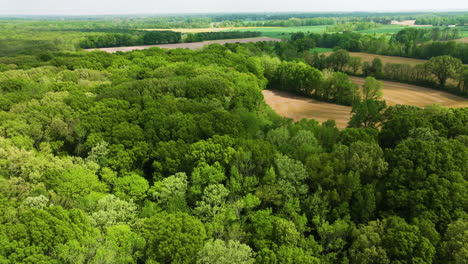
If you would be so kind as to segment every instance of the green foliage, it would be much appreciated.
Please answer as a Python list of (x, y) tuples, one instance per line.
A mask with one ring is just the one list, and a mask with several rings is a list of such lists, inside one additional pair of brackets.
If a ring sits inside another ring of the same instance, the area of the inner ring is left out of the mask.
[(382, 113), (385, 109), (386, 105), (385, 101), (381, 101), (373, 99), (366, 99), (362, 102), (357, 103), (353, 106), (352, 111), (353, 115), (348, 123), (349, 127), (353, 127), (374, 128), (380, 125), (384, 118)]
[(202, 250), (198, 253), (199, 255), (197, 263), (204, 264), (233, 264), (237, 263), (244, 264), (252, 264), (255, 262), (254, 255), (250, 247), (237, 241), (230, 240), (226, 242), (219, 240), (214, 240), (206, 243)]
[(145, 249), (145, 254), (149, 260), (156, 261), (162, 263), (193, 263), (197, 257), (197, 253), (202, 249), (206, 235), (205, 229), (202, 222), (196, 218), (185, 213), (160, 213), (146, 220), (142, 228), (141, 233), (147, 242)]
[(439, 56), (431, 58), (428, 63), (429, 71), (436, 76), (439, 81), (440, 87), (444, 87), (446, 82), (448, 78), (456, 77), (458, 73), (462, 68), (462, 62), (458, 59), (446, 55), (444, 56)]
[(132, 174), (119, 178), (115, 180), (113, 188), (114, 194), (118, 197), (125, 199), (139, 201), (146, 197), (146, 193), (149, 188), (148, 181), (144, 178), (136, 174), (132, 173)]
[[(38, 263), (42, 261), (53, 263), (60, 263), (61, 255), (62, 251), (77, 244), (85, 246), (84, 252), (78, 255), (76, 261), (79, 263), (83, 261), (88, 253), (91, 249), (86, 249), (86, 245), (91, 242), (99, 233), (91, 225), (88, 219), (84, 213), (78, 209), (66, 210), (60, 207), (51, 207), (43, 210), (39, 209), (29, 209), (17, 211), (17, 215), (15, 221), (5, 222), (1, 224), (1, 238), (2, 244), (1, 249), (1, 254), (12, 263), (25, 262), (31, 262)], [(55, 249), (59, 252), (54, 253)]]
[(377, 100), (382, 99), (383, 93), (382, 91), (383, 87), (383, 83), (379, 81), (372, 77), (367, 77), (363, 86), (362, 93), (362, 100), (364, 101), (368, 99), (372, 99)]
[[(468, 140), (468, 108), (393, 106), (387, 108), (379, 99), (381, 84), (371, 77), (366, 80), (363, 102), (357, 87), (343, 71), (405, 80), (434, 81), (427, 64), (412, 67), (389, 65), (377, 60), (360, 68), (360, 60), (348, 59), (346, 51), (340, 49), (330, 58), (306, 51), (317, 45), (357, 51), (392, 52), (413, 56), (428, 56), (427, 47), (448, 54), (447, 47), (461, 54), (464, 49), (449, 43), (408, 45), (378, 37), (349, 32), (325, 35), (300, 33), (311, 28), (276, 29), (294, 32), (291, 42), (214, 45), (198, 50), (164, 50), (159, 48), (112, 54), (101, 52), (47, 52), (51, 49), (73, 50), (62, 40), (73, 36), (70, 46), (90, 36), (126, 35), (138, 28), (188, 26), (260, 24), (308, 25), (340, 23), (352, 18), (309, 18), (304, 14), (293, 20), (286, 14), (277, 14), (276, 20), (245, 21), (251, 14), (227, 15), (241, 20), (220, 22), (211, 17), (193, 17), (191, 22), (182, 17), (102, 21), (98, 19), (70, 21), (0, 21), (0, 32), (10, 32), (15, 25), (19, 41), (23, 33), (40, 28), (28, 37), (41, 52), (29, 50), (30, 55), (0, 57), (0, 263), (370, 263), (466, 263), (466, 236)], [(314, 120), (293, 121), (279, 116), (265, 104), (261, 91), (266, 87), (292, 92), (322, 100), (354, 106), (350, 128), (339, 130), (333, 120), (320, 124)], [(457, 68), (447, 83), (457, 82), (460, 92), (466, 85), (465, 76)], [(0, 55), (24, 48), (20, 45), (4, 51), (0, 39)], [(148, 33), (147, 41), (157, 41), (158, 33)], [(370, 17), (373, 22), (385, 23), (385, 18)], [(61, 33), (52, 46), (48, 41)], [(327, 66), (343, 72), (331, 72)], [(352, 19), (365, 19), (358, 15)]]

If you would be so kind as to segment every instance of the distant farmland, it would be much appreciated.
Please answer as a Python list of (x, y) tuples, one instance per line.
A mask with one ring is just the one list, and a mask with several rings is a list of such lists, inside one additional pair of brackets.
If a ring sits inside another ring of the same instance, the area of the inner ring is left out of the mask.
[(280, 38), (289, 38), (290, 33), (300, 32), (321, 33), (325, 32), (327, 26), (297, 26), (295, 27), (231, 27), (209, 28), (184, 28), (162, 29), (143, 29), (149, 31), (164, 31), (168, 30), (173, 31), (184, 33), (193, 33), (208, 32), (231, 31), (251, 31), (260, 32), (263, 36), (267, 37)]
[[(149, 31), (171, 31), (185, 33), (199, 33), (210, 32), (231, 31), (257, 31), (258, 27), (220, 27), (218, 28), (180, 28), (164, 29), (160, 28), (156, 29), (144, 29), (142, 30)], [(263, 27), (262, 29), (278, 28), (280, 27)]]
[(288, 38), (291, 33), (301, 32), (308, 33), (306, 32), (313, 33), (322, 33), (326, 31), (327, 26), (298, 26), (296, 27), (261, 27), (241, 29), (236, 29), (234, 30), (241, 31), (251, 31), (260, 32), (263, 36), (277, 38)]
[[(451, 107), (455, 108), (460, 107), (468, 107), (468, 99), (451, 94), (446, 92), (419, 86), (395, 82), (389, 81), (383, 81), (384, 86), (383, 93), (383, 98), (387, 103), (389, 105), (403, 104), (424, 107), (431, 104), (439, 104), (447, 107)], [(365, 80), (364, 78), (354, 77), (349, 76), (351, 80), (360, 86), (364, 84)]]
[[(421, 64), (426, 62), (426, 60), (409, 58), (404, 57), (392, 56), (386, 56), (374, 54), (365, 53), (361, 52), (349, 52), (350, 56), (355, 57), (361, 57), (363, 62), (370, 62), (374, 59), (376, 58), (380, 58), (381, 59), (383, 63), (391, 63), (402, 64), (406, 64), (414, 66), (414, 65)], [(330, 52), (326, 53), (324, 54), (328, 55), (332, 53)]]
[[(266, 103), (270, 105), (279, 115), (286, 117), (291, 118), (297, 121), (303, 118), (314, 119), (322, 123), (327, 120), (335, 120), (337, 127), (341, 129), (346, 127), (351, 115), (351, 107), (322, 102), (316, 100), (295, 95), (279, 91), (264, 90), (263, 93)], [(383, 98), (389, 106), (399, 104), (412, 105), (422, 107), (433, 104), (439, 104), (448, 107), (468, 107), (468, 99), (456, 96), (445, 92), (408, 84), (387, 81), (383, 81), (384, 85)], [(361, 86), (364, 82), (364, 78), (354, 77), (349, 77), (352, 81)]]

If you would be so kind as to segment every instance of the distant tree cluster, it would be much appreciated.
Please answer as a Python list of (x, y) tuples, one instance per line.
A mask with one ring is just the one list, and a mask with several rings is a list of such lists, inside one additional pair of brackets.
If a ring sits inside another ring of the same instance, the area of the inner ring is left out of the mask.
[(139, 31), (135, 31), (131, 33), (108, 33), (91, 36), (87, 37), (79, 43), (80, 47), (86, 49), (92, 48), (115, 47), (127, 46), (144, 45), (163, 44), (172, 43), (176, 43), (180, 42), (182, 38), (182, 34), (180, 32), (166, 31), (151, 31), (143, 32)]

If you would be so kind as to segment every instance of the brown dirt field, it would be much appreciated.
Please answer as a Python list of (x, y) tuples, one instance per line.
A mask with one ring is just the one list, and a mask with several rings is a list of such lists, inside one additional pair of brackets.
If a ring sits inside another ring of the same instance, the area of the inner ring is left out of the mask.
[[(314, 119), (321, 123), (330, 119), (335, 120), (338, 128), (342, 129), (346, 127), (351, 115), (351, 107), (343, 106), (330, 103), (322, 102), (312, 99), (303, 97), (280, 91), (263, 90), (263, 93), (266, 103), (276, 111), (279, 115), (299, 121), (303, 118)], [(383, 97), (389, 106), (399, 104), (412, 105), (422, 107), (433, 104), (439, 104), (448, 107), (468, 107), (468, 99), (456, 96), (445, 92), (413, 85), (387, 81), (383, 81), (384, 84)], [(365, 79), (357, 77), (349, 77), (352, 81), (361, 86), (364, 84)]]
[(169, 44), (151, 45), (138, 46), (118, 47), (105, 48), (91, 49), (86, 49), (86, 51), (101, 50), (109, 53), (113, 53), (119, 51), (126, 52), (136, 50), (141, 50), (156, 47), (164, 48), (166, 49), (185, 48), (192, 49), (192, 50), (204, 47), (206, 45), (212, 44), (241, 43), (257, 42), (266, 41), (283, 41), (275, 38), (263, 37), (256, 37), (254, 38), (234, 39), (220, 40), (206, 41), (202, 42), (182, 43)]
[(271, 107), (280, 115), (286, 117), (291, 118), (298, 122), (301, 118), (314, 119), (321, 123), (330, 119), (335, 120), (338, 128), (342, 129), (346, 127), (351, 115), (351, 107), (338, 105), (319, 101), (312, 99), (303, 97), (280, 91), (263, 90), (263, 94), (266, 102)]
[(457, 42), (464, 43), (468, 43), (468, 37), (465, 37), (460, 39), (454, 40)]
[[(350, 56), (355, 57), (361, 57), (363, 62), (371, 62), (375, 58), (379, 58), (381, 59), (383, 63), (409, 64), (413, 66), (419, 64), (425, 63), (427, 61), (425, 60), (417, 59), (401, 57), (393, 56), (387, 56), (357, 52), (349, 52)], [(326, 54), (327, 56), (332, 53), (331, 52), (327, 52)]]
[[(389, 105), (403, 104), (424, 107), (431, 104), (439, 104), (448, 107), (456, 108), (457, 107), (468, 107), (468, 99), (464, 98), (445, 92), (423, 87), (401, 83), (388, 81), (383, 81), (383, 98), (387, 103)], [(350, 79), (361, 87), (365, 83), (365, 78), (354, 77), (350, 76)]]
[[(221, 27), (219, 28), (183, 28), (163, 29), (144, 29), (142, 30), (149, 31), (171, 31), (185, 33), (194, 33), (215, 32), (231, 30), (247, 29), (254, 28), (259, 28), (257, 27)], [(264, 28), (279, 28), (277, 27), (261, 27)]]

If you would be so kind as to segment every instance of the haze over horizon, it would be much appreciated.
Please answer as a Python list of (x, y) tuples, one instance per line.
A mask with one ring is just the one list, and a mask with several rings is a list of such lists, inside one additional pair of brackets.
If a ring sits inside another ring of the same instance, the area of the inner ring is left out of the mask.
[(136, 0), (129, 1), (121, 0), (82, 0), (78, 1), (64, 0), (46, 0), (42, 1), (26, 0), (0, 0), (1, 9), (0, 15), (112, 15), (135, 14), (215, 13), (258, 12), (360, 12), (364, 11), (373, 12), (395, 12), (434, 11), (463, 11), (468, 10), (468, 1), (463, 2), (458, 0), (437, 1), (433, 0), (428, 1), (420, 0), (412, 1), (400, 0), (388, 1), (378, 0), (374, 1), (370, 0), (353, 1), (339, 0), (331, 0), (324, 2), (317, 2), (302, 0), (279, 1), (275, 0), (271, 1), (262, 0), (258, 1), (246, 0), (231, 1), (221, 0), (199, 0), (195, 2), (190, 0), (166, 1)]

